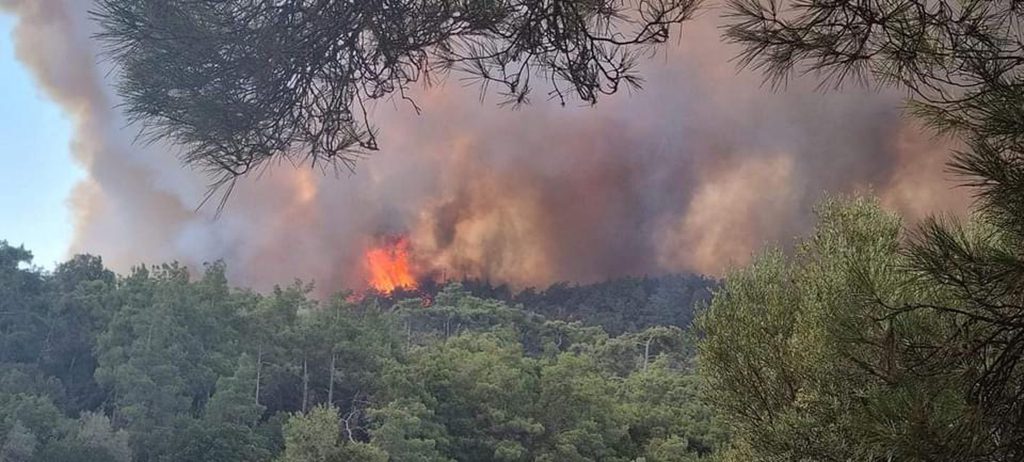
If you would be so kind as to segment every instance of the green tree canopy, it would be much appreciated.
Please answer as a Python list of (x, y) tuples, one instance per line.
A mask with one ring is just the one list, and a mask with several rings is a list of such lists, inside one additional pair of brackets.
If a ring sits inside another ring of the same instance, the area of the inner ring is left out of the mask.
[(723, 436), (712, 413), (697, 394), (688, 335), (675, 325), (632, 330), (630, 324), (616, 324), (622, 335), (608, 334), (598, 323), (626, 318), (633, 305), (615, 300), (644, 300), (640, 284), (665, 295), (651, 314), (666, 321), (693, 309), (690, 290), (661, 292), (653, 279), (572, 288), (608, 316), (581, 316), (573, 322), (546, 319), (547, 304), (539, 301), (512, 303), (473, 295), (458, 283), (438, 289), (428, 307), (422, 299), (354, 298), (347, 292), (323, 301), (310, 298), (310, 285), (299, 282), (261, 294), (229, 287), (223, 263), (209, 264), (199, 276), (178, 264), (136, 268), (127, 275), (114, 275), (98, 257), (78, 256), (48, 272), (29, 265), (29, 252), (0, 243), (9, 263), (0, 265), (0, 305), (5, 311), (0, 320), (0, 352), (0, 461), (149, 462), (389, 461), (561, 460), (658, 461), (690, 460), (708, 455), (722, 445)]
[(700, 346), (700, 366), (707, 383), (707, 396), (732, 425), (734, 431), (733, 460), (1015, 460), (1017, 449), (1012, 416), (1005, 413), (1008, 398), (978, 399), (977, 382), (989, 361), (1005, 356), (999, 343), (982, 352), (975, 345), (993, 342), (993, 331), (983, 323), (972, 322), (970, 310), (953, 315), (954, 307), (963, 307), (971, 301), (942, 282), (923, 277), (914, 268), (916, 253), (900, 251), (904, 235), (898, 218), (882, 210), (874, 199), (858, 198), (827, 201), (818, 209), (819, 222), (813, 234), (801, 243), (795, 256), (788, 257), (777, 251), (768, 251), (748, 267), (732, 273), (700, 322), (705, 337)]
[(912, 96), (910, 111), (940, 132), (955, 135), (966, 147), (954, 153), (949, 165), (977, 198), (975, 214), (970, 223), (948, 218), (929, 218), (908, 237), (906, 266), (915, 278), (946, 297), (938, 302), (925, 297), (893, 303), (875, 288), (854, 289), (888, 309), (894, 318), (929, 311), (954, 328), (947, 335), (924, 338), (917, 348), (931, 353), (913, 358), (916, 372), (926, 377), (934, 371), (957, 371), (970, 385), (964, 391), (991, 433), (992, 457), (1010, 461), (1024, 457), (1024, 365), (1024, 187), (1024, 52), (1021, 28), (1024, 12), (1016, 1), (975, 1), (821, 2), (763, 0), (734, 0), (729, 3), (731, 22), (726, 35), (743, 47), (742, 62), (766, 70), (768, 78), (780, 81), (793, 72), (812, 71), (822, 76), (824, 83), (838, 85), (852, 77), (867, 77), (908, 90)]

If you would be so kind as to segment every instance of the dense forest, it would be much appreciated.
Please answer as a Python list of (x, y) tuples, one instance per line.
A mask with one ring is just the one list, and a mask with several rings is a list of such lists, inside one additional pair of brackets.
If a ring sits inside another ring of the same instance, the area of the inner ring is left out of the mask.
[[(938, 133), (954, 137), (958, 148), (946, 164), (975, 202), (962, 217), (937, 216), (909, 224), (871, 195), (826, 196), (816, 208), (816, 225), (791, 245), (769, 246), (719, 281), (693, 276), (641, 278), (517, 291), (480, 281), (446, 282), (394, 295), (342, 293), (324, 300), (312, 297), (312, 286), (299, 282), (264, 293), (229, 286), (224, 264), (209, 264), (198, 275), (181, 265), (141, 266), (117, 276), (96, 256), (78, 256), (48, 272), (33, 267), (31, 252), (0, 241), (0, 462), (193, 461), (620, 461), (624, 462), (943, 461), (1024, 461), (1024, 10), (1017, 1), (828, 2), (732, 0), (725, 2), (725, 39), (739, 46), (739, 61), (779, 85), (795, 74), (814, 74), (829, 89), (865, 79), (908, 92), (908, 113)], [(690, 1), (367, 2), (318, 2), (324, 22), (288, 2), (101, 1), (97, 18), (126, 83), (120, 89), (131, 119), (149, 120), (152, 136), (185, 146), (185, 163), (213, 170), (221, 187), (281, 156), (348, 164), (352, 148), (376, 149), (373, 131), (351, 108), (402, 92), (430, 69), (470, 68), (468, 73), (505, 86), (513, 104), (525, 101), (532, 74), (554, 86), (557, 101), (574, 91), (584, 103), (640, 81), (632, 72), (634, 52), (665, 42), (699, 5)], [(619, 29), (640, 24), (640, 33), (630, 40)], [(282, 60), (282, 49), (304, 51)]]
[[(459, 282), (465, 290), (478, 297), (504, 301), (513, 306), (520, 305), (549, 319), (568, 321), (579, 321), (587, 325), (596, 325), (613, 335), (659, 326), (673, 326), (683, 329), (689, 328), (697, 312), (694, 308), (706, 305), (718, 283), (713, 279), (698, 275), (671, 274), (655, 277), (625, 277), (592, 284), (583, 285), (560, 282), (542, 290), (532, 288), (516, 291), (506, 285), (494, 286), (486, 281), (464, 279)], [(438, 284), (428, 283), (420, 287), (419, 293), (428, 295), (444, 288), (444, 283)]]
[[(122, 277), (105, 268), (100, 257), (79, 255), (48, 272), (31, 267), (31, 252), (0, 242), (0, 461), (340, 461), (621, 460), (673, 461), (696, 460), (711, 454), (725, 442), (725, 430), (700, 398), (694, 363), (695, 340), (688, 328), (696, 310), (704, 304), (715, 282), (697, 277), (631, 278), (587, 286), (557, 285), (546, 290), (515, 292), (469, 281), (436, 287), (414, 296), (340, 294), (322, 302), (310, 296), (311, 286), (298, 283), (263, 294), (229, 287), (222, 264), (209, 264), (199, 278), (180, 265), (140, 266)], [(493, 293), (490, 299), (472, 293)]]

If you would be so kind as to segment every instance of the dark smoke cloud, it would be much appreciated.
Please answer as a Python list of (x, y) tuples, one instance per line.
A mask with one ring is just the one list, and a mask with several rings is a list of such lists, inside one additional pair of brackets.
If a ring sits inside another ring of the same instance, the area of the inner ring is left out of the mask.
[(355, 174), (332, 174), (284, 165), (240, 183), (219, 220), (209, 207), (194, 212), (205, 190), (205, 178), (178, 165), (171, 146), (133, 146), (134, 129), (125, 129), (93, 42), (85, 12), (89, 2), (78, 0), (0, 0), (0, 5), (18, 15), (17, 53), (50, 96), (76, 121), (74, 153), (89, 174), (69, 201), (77, 217), (76, 238), (69, 251), (99, 253), (120, 270), (142, 261), (180, 260), (194, 266), (216, 259), (227, 260), (234, 282), (263, 288), (298, 277), (316, 280), (324, 291), (363, 284), (362, 253), (383, 234), (409, 234), (420, 270), (449, 276), (472, 275), (523, 286), (562, 280), (590, 281), (617, 275), (691, 271), (719, 274), (729, 264), (740, 264), (766, 242), (786, 243), (813, 223), (811, 208), (826, 191), (847, 192), (871, 188), (888, 205), (916, 218), (937, 210), (962, 210), (967, 200), (944, 179), (942, 166), (948, 148), (901, 119), (899, 94), (852, 89), (828, 95), (815, 91), (814, 81), (795, 81), (782, 93), (764, 89), (757, 74), (737, 71), (729, 59), (736, 51), (720, 43), (712, 12), (685, 27), (680, 43), (645, 64), (646, 90), (608, 98), (596, 107), (561, 107), (543, 101), (514, 112), (479, 103), (476, 88), (461, 88), (457, 79), (420, 93), (421, 117), (402, 105), (380, 104), (376, 111), (384, 149), (359, 165)]

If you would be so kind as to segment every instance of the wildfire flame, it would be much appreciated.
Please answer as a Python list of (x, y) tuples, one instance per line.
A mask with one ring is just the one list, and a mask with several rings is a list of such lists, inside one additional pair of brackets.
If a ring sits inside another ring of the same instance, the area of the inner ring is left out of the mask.
[(369, 285), (376, 290), (384, 294), (390, 294), (397, 289), (413, 290), (417, 288), (417, 282), (410, 264), (408, 239), (404, 237), (390, 239), (382, 246), (372, 248), (367, 251), (365, 258), (365, 262), (369, 278)]

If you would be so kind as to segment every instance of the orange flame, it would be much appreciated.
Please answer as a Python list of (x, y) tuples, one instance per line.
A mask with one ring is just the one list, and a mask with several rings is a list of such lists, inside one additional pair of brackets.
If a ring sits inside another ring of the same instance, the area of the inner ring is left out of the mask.
[(409, 243), (407, 238), (401, 237), (396, 239), (390, 239), (385, 245), (368, 250), (365, 257), (365, 262), (369, 275), (369, 285), (383, 294), (390, 294), (397, 289), (413, 290), (417, 288), (417, 282), (412, 270), (409, 260)]

